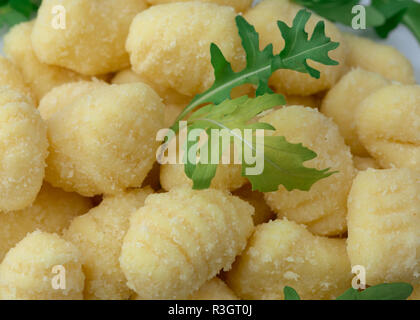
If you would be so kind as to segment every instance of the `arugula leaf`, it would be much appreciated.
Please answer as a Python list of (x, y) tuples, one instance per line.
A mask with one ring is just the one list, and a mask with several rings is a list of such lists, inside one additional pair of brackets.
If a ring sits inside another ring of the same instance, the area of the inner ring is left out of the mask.
[[(331, 42), (324, 32), (324, 23), (319, 21), (310, 40), (304, 28), (312, 13), (302, 8), (297, 14), (290, 29), (281, 22), (279, 26), (286, 43), (284, 50), (278, 55), (274, 56), (272, 43), (260, 51), (259, 36), (254, 27), (241, 16), (236, 16), (236, 23), (246, 55), (246, 66), (242, 71), (234, 72), (230, 64), (216, 44), (212, 44), (210, 49), (211, 55), (211, 62), (214, 68), (215, 82), (208, 90), (201, 94), (197, 95), (178, 117), (171, 129), (178, 133), (179, 127), (179, 121), (185, 118), (188, 114), (199, 106), (208, 103), (218, 104), (229, 98), (233, 88), (245, 84), (252, 84), (257, 86), (257, 96), (271, 91), (268, 85), (268, 81), (273, 72), (282, 68), (308, 73), (315, 78), (319, 78), (319, 72), (309, 67), (305, 61), (312, 60), (328, 65), (334, 65), (338, 63), (328, 58), (328, 52), (338, 47), (338, 43)], [(290, 48), (297, 48), (295, 51)]]
[(411, 31), (418, 41), (420, 44), (420, 3), (419, 3), (412, 1), (411, 5), (408, 9), (406, 13), (403, 18), (403, 22)]
[(27, 20), (27, 17), (26, 17), (21, 13), (12, 8), (10, 4), (7, 4), (0, 7), (0, 28), (7, 26), (9, 26), (9, 27)]
[[(336, 300), (407, 300), (410, 296), (412, 294), (413, 288), (409, 283), (385, 283), (374, 286), (368, 288), (362, 291), (353, 288), (347, 289), (343, 294), (336, 298)], [(294, 289), (289, 287), (284, 287), (285, 300), (300, 300), (300, 297)]]
[[(185, 173), (193, 182), (193, 189), (205, 189), (209, 188), (211, 181), (216, 173), (217, 165), (211, 163), (211, 152), (217, 151), (219, 161), (223, 153), (222, 147), (222, 138), (218, 135), (219, 141), (214, 141), (210, 129), (223, 129), (232, 136), (233, 143), (242, 153), (242, 175), (248, 178), (252, 185), (253, 190), (258, 190), (264, 192), (276, 191), (281, 183), (289, 190), (297, 189), (304, 190), (309, 190), (314, 183), (333, 174), (329, 169), (321, 170), (304, 167), (303, 163), (316, 157), (316, 153), (304, 147), (300, 144), (291, 144), (282, 136), (264, 136), (264, 145), (257, 148), (258, 140), (253, 137), (246, 137), (244, 129), (276, 130), (270, 124), (250, 121), (260, 113), (286, 103), (282, 95), (268, 93), (255, 98), (249, 98), (245, 96), (231, 100), (226, 100), (219, 105), (208, 105), (192, 114), (188, 121), (188, 132), (194, 129), (201, 129), (207, 132), (207, 140), (203, 146), (198, 147), (199, 137), (185, 144), (185, 154), (193, 154), (193, 161), (188, 160), (185, 165)], [(262, 173), (258, 175), (247, 174), (247, 168), (253, 168), (256, 164), (248, 164), (244, 157), (246, 153), (255, 155), (264, 165)], [(258, 149), (264, 151), (258, 153)], [(207, 153), (209, 147), (211, 151)]]
[(412, 294), (413, 288), (410, 284), (406, 283), (386, 283), (370, 287), (362, 291), (357, 290), (352, 288), (348, 289), (347, 291), (337, 298), (337, 300), (405, 300)]
[(39, 0), (0, 0), (0, 29), (4, 26), (8, 26), (10, 27), (21, 22), (26, 21), (31, 18), (32, 14), (36, 12), (40, 5), (41, 1)]
[[(356, 5), (360, 3), (360, 0), (293, 0), (297, 3), (308, 8), (316, 13), (321, 16), (330, 20), (334, 22), (338, 22), (351, 27), (354, 16), (352, 12), (352, 8)], [(365, 6), (366, 12), (366, 23), (367, 27), (372, 27), (381, 26), (385, 21), (384, 17), (375, 7), (371, 6)]]
[[(382, 38), (386, 38), (392, 30), (402, 23), (406, 25), (414, 35), (420, 43), (420, 4), (413, 0), (372, 0), (370, 5), (365, 5), (366, 13), (366, 23), (367, 27), (374, 27), (377, 34)], [(341, 23), (350, 27), (354, 15), (352, 11), (353, 6), (360, 4), (361, 0), (295, 0), (293, 1), (311, 10), (321, 16), (335, 22)]]
[(288, 286), (285, 286), (284, 289), (284, 300), (301, 300), (300, 297), (296, 291), (292, 288)]
[(386, 38), (390, 32), (396, 28), (401, 22), (409, 7), (411, 6), (412, 2), (411, 0), (372, 0), (372, 6), (382, 13), (385, 18), (384, 24), (375, 28), (376, 33), (382, 38)]

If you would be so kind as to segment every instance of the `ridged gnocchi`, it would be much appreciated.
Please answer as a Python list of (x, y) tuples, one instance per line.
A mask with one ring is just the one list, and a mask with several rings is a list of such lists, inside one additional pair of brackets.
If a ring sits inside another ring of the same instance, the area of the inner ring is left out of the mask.
[(73, 220), (68, 229), (65, 233), (64, 238), (74, 244), (80, 250), (84, 273), (86, 277), (84, 293), (84, 298), (90, 300), (125, 300), (129, 298), (131, 294), (131, 290), (127, 287), (125, 277), (119, 265), (119, 257), (124, 236), (129, 226), (130, 215), (143, 205), (147, 196), (152, 193), (151, 188), (143, 189), (133, 190), (113, 196), (106, 196), (101, 203), (86, 214)]
[(375, 92), (361, 102), (356, 114), (356, 125), (359, 138), (364, 147), (367, 149), (371, 156), (375, 158), (383, 168), (410, 168), (420, 173), (420, 85), (407, 86), (394, 84), (383, 88)]
[(341, 133), (345, 140), (346, 144), (350, 146), (353, 154), (366, 157), (369, 153), (358, 139), (355, 117), (358, 106), (364, 99), (377, 90), (391, 84), (384, 78), (378, 74), (359, 69), (353, 69), (339, 80), (340, 81), (330, 89), (322, 102), (321, 111), (327, 116), (332, 118), (339, 127)]
[[(75, 246), (70, 243), (65, 241), (57, 235), (36, 231), (28, 235), (13, 248), (7, 254), (0, 266), (0, 299), (5, 300), (79, 300), (83, 298), (84, 277), (80, 257), (80, 253)], [(65, 271), (65, 288), (54, 288), (53, 283), (53, 278), (57, 275), (53, 272), (55, 266), (63, 267)]]
[(297, 290), (302, 299), (306, 300), (315, 299), (333, 299), (345, 291), (350, 285), (352, 276), (344, 239), (331, 239), (313, 235), (303, 226), (287, 220), (276, 220), (258, 226), (248, 243), (247, 249), (238, 259), (226, 276), (227, 283), (240, 298), (254, 300), (267, 300), (284, 299), (283, 290), (284, 286), (290, 286)]
[(195, 191), (188, 188), (178, 188), (165, 193), (151, 195), (146, 200), (145, 205), (131, 216), (130, 226), (124, 238), (120, 260), (121, 267), (127, 279), (128, 286), (135, 291), (141, 299), (184, 299), (197, 290), (206, 282), (218, 274), (222, 269), (229, 270), (235, 258), (245, 249), (246, 243), (253, 230), (252, 216), (254, 212), (253, 207), (244, 201), (225, 192), (212, 189), (200, 191)]
[(418, 252), (420, 247), (420, 177), (419, 173), (406, 168), (396, 169), (378, 170), (370, 169), (359, 173), (355, 179), (348, 200), (348, 232), (347, 249), (351, 264), (364, 266), (366, 273), (366, 282), (369, 286), (387, 282), (407, 282), (414, 285), (420, 283), (420, 261)]
[(275, 127), (276, 131), (266, 133), (284, 137), (291, 143), (301, 143), (306, 147), (316, 152), (318, 157), (305, 163), (305, 166), (320, 169), (330, 168), (337, 172), (329, 177), (318, 182), (308, 191), (294, 190), (290, 192), (282, 186), (275, 192), (265, 193), (265, 199), (272, 210), (281, 216), (306, 225), (311, 232), (320, 235), (337, 235), (346, 232), (347, 197), (355, 172), (351, 153), (348, 146), (346, 146), (337, 126), (332, 120), (326, 117), (315, 109), (299, 106), (289, 106), (272, 112), (259, 119), (260, 122), (268, 123)]
[(0, 262), (9, 250), (13, 247), (29, 233), (39, 230), (46, 232), (61, 234), (70, 224), (74, 218), (85, 213), (91, 209), (92, 203), (90, 199), (81, 196), (75, 193), (68, 193), (44, 183), (36, 199), (32, 205), (22, 210), (9, 212), (0, 212)]
[[(35, 107), (25, 102), (10, 102), (0, 106), (0, 211), (9, 211), (20, 210), (30, 206), (35, 199), (41, 187), (45, 174), (45, 169), (48, 145), (46, 126)], [(1, 99), (10, 100), (10, 93), (0, 93), (9, 96)]]
[(368, 71), (380, 74), (388, 80), (400, 82), (404, 84), (415, 84), (414, 70), (409, 60), (395, 48), (391, 46), (378, 43), (364, 37), (360, 37), (350, 34), (345, 33), (344, 38), (348, 48), (347, 65), (354, 68), (358, 67)]
[(140, 187), (155, 161), (155, 154), (160, 142), (156, 141), (156, 132), (163, 127), (163, 113), (164, 107), (159, 97), (150, 87), (141, 83), (106, 86), (94, 90), (87, 95), (83, 95), (72, 104), (65, 107), (47, 120), (50, 154), (47, 160), (46, 180), (55, 186), (60, 187), (67, 191), (74, 191), (86, 196), (92, 196), (100, 194), (116, 194), (130, 187)]

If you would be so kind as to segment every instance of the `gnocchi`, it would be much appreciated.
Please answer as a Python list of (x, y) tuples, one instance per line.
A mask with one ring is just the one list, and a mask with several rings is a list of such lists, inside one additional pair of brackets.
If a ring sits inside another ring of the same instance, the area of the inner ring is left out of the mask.
[(74, 191), (86, 196), (92, 196), (100, 194), (116, 194), (130, 187), (139, 187), (151, 169), (155, 160), (155, 151), (160, 143), (155, 140), (157, 131), (163, 127), (162, 119), (164, 106), (155, 92), (149, 87), (141, 83), (106, 86), (93, 90), (89, 95), (83, 95), (72, 104), (65, 107), (51, 117), (47, 121), (50, 146), (50, 154), (47, 159), (46, 180), (56, 187), (60, 187), (67, 191)]
[(317, 157), (305, 163), (306, 167), (329, 168), (337, 172), (329, 177), (317, 182), (308, 192), (299, 190), (288, 191), (282, 186), (275, 192), (265, 193), (265, 198), (271, 209), (279, 215), (299, 223), (307, 225), (309, 230), (318, 235), (337, 235), (346, 232), (347, 197), (355, 173), (355, 169), (349, 147), (345, 145), (344, 140), (340, 134), (337, 125), (318, 111), (309, 107), (295, 106), (290, 106), (271, 112), (263, 117), (258, 121), (273, 125), (277, 131), (266, 133), (285, 137), (290, 143), (300, 143), (317, 153)]
[[(129, 57), (124, 47), (131, 21), (136, 14), (147, 8), (146, 0), (44, 0), (41, 5), (31, 36), (34, 52), (42, 63), (63, 67), (88, 76), (93, 76), (118, 71), (129, 66)], [(64, 7), (66, 12), (65, 27), (61, 28), (53, 27), (51, 14), (52, 10), (59, 5)], [(112, 15), (112, 20), (108, 19)]]
[(113, 196), (108, 196), (103, 199), (102, 203), (88, 212), (88, 213), (73, 220), (68, 229), (65, 233), (64, 238), (72, 243), (80, 250), (84, 273), (86, 278), (85, 282), (84, 295), (84, 299), (95, 300), (99, 299), (104, 300), (121, 300), (128, 299), (132, 293), (127, 286), (125, 277), (119, 265), (119, 259), (123, 238), (129, 226), (129, 221), (131, 214), (143, 205), (147, 196), (153, 192), (150, 188), (144, 189), (133, 190)]
[(333, 299), (343, 292), (349, 287), (351, 280), (350, 264), (347, 256), (345, 239), (331, 239), (313, 235), (303, 226), (287, 220), (276, 220), (259, 225), (249, 241), (246, 251), (240, 256), (226, 276), (227, 283), (238, 296), (243, 299), (260, 300), (267, 300), (284, 299), (283, 290), (284, 286), (290, 286), (297, 290), (302, 299)]
[(348, 232), (347, 249), (351, 264), (364, 266), (366, 271), (366, 282), (369, 286), (387, 282), (407, 282), (413, 284), (419, 284), (420, 263), (418, 255), (420, 243), (420, 178), (419, 173), (406, 168), (396, 169), (379, 170), (371, 169), (358, 173), (355, 179), (348, 200)]
[[(0, 298), (4, 300), (77, 300), (83, 298), (84, 276), (80, 259), (80, 254), (76, 247), (70, 243), (65, 241), (57, 235), (36, 231), (27, 236), (8, 252), (0, 266)], [(55, 289), (52, 284), (55, 276), (53, 272), (55, 266), (61, 266), (65, 268), (66, 272), (66, 283), (65, 288)]]
[(166, 193), (150, 195), (146, 200), (145, 205), (131, 216), (130, 226), (124, 238), (120, 260), (121, 267), (127, 279), (128, 286), (136, 292), (141, 299), (184, 299), (197, 290), (206, 282), (218, 274), (221, 269), (229, 270), (236, 256), (240, 254), (245, 248), (246, 242), (253, 230), (252, 216), (254, 212), (253, 207), (247, 203), (222, 191), (211, 189), (200, 191), (195, 191), (190, 188), (178, 188)]
[(369, 152), (379, 163), (384, 168), (410, 168), (419, 172), (420, 154), (420, 86), (416, 85), (408, 86), (394, 84), (378, 90), (361, 102), (356, 114), (356, 125), (359, 138), (363, 145)]

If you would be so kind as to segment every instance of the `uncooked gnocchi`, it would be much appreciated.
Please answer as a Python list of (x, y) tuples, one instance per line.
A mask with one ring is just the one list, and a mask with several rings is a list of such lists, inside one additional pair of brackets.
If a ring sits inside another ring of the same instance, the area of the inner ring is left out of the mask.
[(147, 174), (151, 169), (155, 160), (155, 153), (159, 143), (156, 139), (156, 132), (163, 127), (163, 113), (164, 107), (156, 93), (149, 86), (139, 83), (132, 84), (105, 86), (98, 88), (76, 100), (73, 104), (68, 105), (47, 119), (50, 154), (47, 160), (46, 180), (56, 187), (60, 187), (67, 191), (74, 191), (86, 196), (92, 196), (100, 194), (116, 194), (130, 187), (140, 187)]
[(12, 102), (0, 105), (0, 211), (9, 211), (20, 210), (30, 206), (35, 199), (41, 187), (44, 178), (48, 144), (45, 124), (34, 106), (24, 102)]
[(311, 232), (320, 235), (337, 235), (346, 232), (347, 197), (355, 172), (351, 154), (348, 146), (346, 146), (336, 124), (315, 109), (299, 106), (290, 106), (274, 111), (263, 117), (259, 121), (273, 125), (277, 131), (266, 133), (285, 137), (290, 143), (300, 143), (317, 153), (317, 157), (305, 163), (306, 167), (329, 168), (336, 173), (327, 178), (317, 182), (308, 192), (297, 190), (289, 192), (281, 185), (278, 191), (266, 193), (265, 198), (268, 204), (278, 215), (306, 225)]
[(129, 226), (129, 221), (131, 214), (143, 205), (147, 196), (152, 193), (152, 189), (138, 189), (112, 196), (105, 197), (100, 205), (92, 209), (88, 213), (73, 220), (70, 226), (65, 233), (65, 239), (73, 243), (80, 251), (86, 279), (85, 283), (84, 296), (85, 299), (93, 300), (102, 299), (119, 300), (128, 299), (132, 293), (127, 286), (125, 277), (121, 270), (119, 263), (119, 259), (123, 238)]
[(25, 81), (32, 91), (38, 101), (53, 88), (64, 83), (86, 79), (86, 77), (72, 71), (56, 66), (45, 64), (39, 61), (33, 50), (31, 42), (31, 35), (34, 25), (34, 21), (19, 24), (12, 28), (4, 37), (4, 51), (9, 58), (14, 62), (21, 72)]
[[(136, 14), (147, 8), (146, 0), (44, 0), (39, 10), (31, 37), (34, 51), (40, 61), (47, 64), (54, 65), (69, 69), (84, 75), (93, 76), (117, 71), (129, 66), (129, 57), (124, 47), (131, 21)], [(56, 28), (52, 22), (53, 17), (51, 13), (56, 6), (65, 7), (65, 28)]]
[(359, 138), (364, 147), (367, 149), (371, 156), (375, 158), (383, 168), (410, 168), (420, 173), (420, 85), (414, 85), (409, 86), (399, 85), (391, 85), (378, 90), (362, 101), (357, 110), (356, 117), (356, 125)]
[[(13, 248), (9, 251), (0, 266), (0, 299), (5, 300), (78, 300), (83, 299), (84, 276), (81, 263), (80, 253), (75, 246), (59, 237), (58, 235), (36, 231), (28, 235)], [(54, 288), (53, 281), (58, 271), (64, 272), (65, 269), (65, 284), (64, 288), (58, 287)]]
[(356, 124), (354, 119), (359, 105), (364, 99), (377, 90), (390, 84), (388, 81), (378, 74), (359, 69), (354, 69), (341, 78), (339, 82), (330, 90), (322, 101), (321, 112), (330, 117), (338, 124), (340, 131), (346, 142), (351, 148), (352, 153), (359, 156), (368, 156), (369, 154), (360, 141), (357, 134)]
[(359, 173), (355, 179), (348, 200), (348, 232), (347, 249), (351, 264), (364, 266), (366, 270), (366, 284), (371, 285), (394, 282), (407, 282), (413, 284), (420, 284), (420, 263), (418, 255), (420, 244), (420, 174), (408, 168), (397, 169), (377, 170), (371, 169)]
[(145, 205), (131, 216), (130, 226), (124, 238), (120, 260), (121, 267), (127, 279), (128, 286), (136, 292), (141, 299), (184, 299), (197, 290), (206, 282), (218, 274), (222, 269), (229, 270), (236, 256), (240, 254), (245, 248), (247, 240), (253, 230), (252, 216), (254, 212), (254, 208), (244, 201), (225, 192), (212, 189), (195, 191), (187, 187), (172, 190), (168, 193), (150, 195), (146, 200)]
[(47, 232), (61, 234), (70, 224), (74, 218), (85, 213), (91, 209), (92, 203), (90, 199), (81, 196), (75, 193), (68, 193), (44, 183), (36, 199), (32, 205), (22, 210), (9, 212), (0, 212), (0, 263), (8, 251), (12, 248), (29, 233), (39, 230)]
[(163, 90), (173, 89), (184, 95), (192, 96), (201, 92), (210, 87), (214, 80), (214, 75), (210, 60), (210, 43), (216, 43), (229, 61), (236, 67), (244, 65), (245, 57), (235, 25), (235, 11), (231, 8), (211, 3), (197, 2), (181, 2), (153, 6), (137, 15), (131, 25), (129, 35), (127, 39), (126, 48), (130, 55), (132, 67), (135, 72)]
[(241, 299), (266, 300), (284, 299), (282, 290), (286, 286), (290, 286), (298, 291), (302, 299), (333, 299), (345, 291), (348, 287), (351, 279), (350, 264), (347, 256), (345, 239), (331, 239), (313, 235), (303, 226), (287, 220), (276, 220), (258, 226), (248, 243), (246, 251), (240, 256), (226, 276), (228, 284)]
[(355, 68), (359, 67), (366, 70), (380, 74), (387, 79), (400, 82), (404, 84), (414, 84), (415, 80), (413, 68), (409, 60), (405, 57), (396, 49), (391, 46), (381, 44), (365, 38), (349, 34), (343, 34), (348, 47), (348, 53), (347, 62), (348, 66)]

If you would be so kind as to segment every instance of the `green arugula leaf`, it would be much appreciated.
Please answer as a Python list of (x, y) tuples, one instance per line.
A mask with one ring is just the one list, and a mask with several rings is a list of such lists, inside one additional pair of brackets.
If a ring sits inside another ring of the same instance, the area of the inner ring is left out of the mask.
[(292, 27), (288, 27), (286, 23), (278, 20), (278, 26), (285, 41), (285, 45), (280, 55), (275, 57), (273, 64), (275, 69), (288, 69), (298, 71), (304, 73), (308, 73), (315, 78), (320, 78), (320, 72), (310, 67), (307, 63), (308, 55), (311, 60), (322, 63), (326, 65), (338, 65), (338, 62), (331, 59), (328, 55), (329, 51), (336, 49), (339, 45), (339, 43), (331, 42), (329, 38), (325, 36), (325, 25), (324, 21), (320, 21), (316, 26), (313, 32), (311, 39), (308, 39), (308, 35), (305, 30), (305, 26), (311, 15), (308, 11), (303, 11), (300, 16), (296, 16)]
[(301, 300), (300, 297), (296, 291), (292, 288), (288, 286), (284, 287), (284, 300)]
[[(408, 283), (386, 283), (370, 287), (362, 291), (352, 288), (346, 290), (343, 294), (336, 298), (336, 300), (407, 300), (413, 292), (413, 287)], [(284, 290), (285, 300), (300, 300), (300, 297), (294, 289), (289, 287), (285, 287)]]
[(345, 293), (338, 297), (337, 300), (405, 300), (412, 294), (413, 288), (410, 284), (406, 283), (387, 283), (370, 287), (365, 290), (361, 291), (352, 288), (348, 289)]
[(411, 0), (372, 0), (372, 6), (382, 13), (386, 20), (383, 25), (376, 27), (375, 30), (378, 35), (383, 38), (386, 38), (390, 32), (396, 28), (402, 21), (409, 7), (411, 6), (412, 2)]
[(420, 44), (420, 3), (419, 3), (412, 1), (411, 5), (406, 12), (406, 13), (403, 18), (403, 22), (411, 31), (418, 41)]
[[(297, 3), (308, 8), (313, 11), (319, 15), (332, 21), (340, 23), (348, 26), (352, 26), (352, 21), (355, 15), (352, 12), (352, 8), (356, 5), (360, 3), (360, 0), (340, 0), (336, 1), (332, 0), (293, 0)], [(366, 12), (366, 23), (367, 27), (373, 27), (380, 26), (385, 23), (385, 17), (375, 7), (371, 6), (365, 6)]]
[[(282, 105), (286, 102), (282, 95), (267, 93), (254, 99), (246, 96), (231, 100), (226, 100), (219, 105), (208, 105), (192, 114), (188, 121), (188, 130), (189, 134), (193, 129), (203, 129), (207, 134), (207, 139), (202, 147), (198, 147), (199, 137), (187, 142), (184, 146), (185, 154), (193, 154), (192, 159), (188, 158), (185, 164), (185, 173), (193, 182), (193, 189), (207, 189), (216, 173), (217, 164), (211, 164), (211, 153), (216, 152), (217, 160), (221, 159), (223, 153), (221, 136), (213, 137), (211, 133), (211, 129), (225, 130), (231, 137), (230, 141), (238, 150), (242, 150), (242, 175), (248, 178), (252, 185), (253, 190), (258, 190), (264, 192), (276, 191), (280, 184), (285, 186), (287, 190), (309, 190), (314, 183), (333, 174), (329, 169), (321, 170), (303, 167), (303, 163), (316, 157), (315, 153), (299, 144), (290, 144), (284, 137), (274, 136), (265, 136), (263, 145), (257, 147), (258, 140), (254, 136), (246, 137), (244, 129), (276, 130), (270, 124), (251, 121), (259, 114), (276, 106)], [(244, 157), (247, 152), (257, 158), (265, 167), (259, 175), (247, 174), (247, 168), (254, 168), (256, 164), (249, 164)]]
[(301, 72), (308, 73), (315, 78), (319, 78), (319, 72), (309, 67), (305, 61), (312, 60), (329, 65), (334, 65), (338, 63), (328, 57), (328, 52), (338, 47), (338, 43), (331, 42), (324, 32), (324, 23), (319, 21), (310, 40), (304, 28), (311, 15), (307, 10), (303, 9), (297, 13), (291, 28), (280, 22), (279, 27), (283, 35), (287, 37), (285, 41), (286, 45), (283, 51), (278, 55), (274, 56), (271, 44), (260, 50), (259, 36), (254, 27), (241, 16), (236, 16), (236, 22), (246, 56), (246, 66), (242, 71), (234, 72), (230, 64), (216, 44), (212, 44), (210, 49), (211, 55), (211, 62), (214, 68), (215, 80), (214, 84), (205, 92), (196, 96), (178, 117), (171, 129), (178, 133), (179, 127), (179, 121), (185, 118), (188, 114), (199, 106), (208, 103), (219, 104), (230, 97), (232, 89), (243, 84), (254, 84), (257, 88), (257, 96), (271, 92), (268, 85), (268, 81), (273, 72), (281, 68), (289, 69)]
[[(317, 157), (316, 153), (308, 149), (301, 144), (292, 144), (286, 141), (285, 137), (279, 136), (265, 136), (263, 150), (264, 148), (264, 154), (256, 155), (261, 157), (260, 161), (264, 161), (264, 169), (262, 174), (258, 175), (247, 175), (245, 169), (253, 167), (244, 162), (242, 165), (242, 175), (247, 177), (252, 184), (252, 189), (262, 192), (270, 192), (277, 191), (279, 185), (282, 185), (289, 191), (296, 189), (304, 191), (309, 191), (313, 184), (320, 180), (328, 177), (335, 173), (328, 171), (331, 169), (320, 170), (304, 167), (303, 163)], [(255, 141), (252, 141), (252, 151), (257, 150)], [(249, 145), (245, 144), (244, 148), (251, 148)]]
[(10, 4), (7, 4), (0, 7), (0, 28), (7, 26), (11, 27), (12, 26), (27, 20), (27, 17), (21, 13), (12, 8)]
[(32, 15), (36, 12), (40, 5), (41, 1), (39, 0), (0, 0), (0, 28), (6, 26), (10, 27), (14, 25), (30, 19)]

